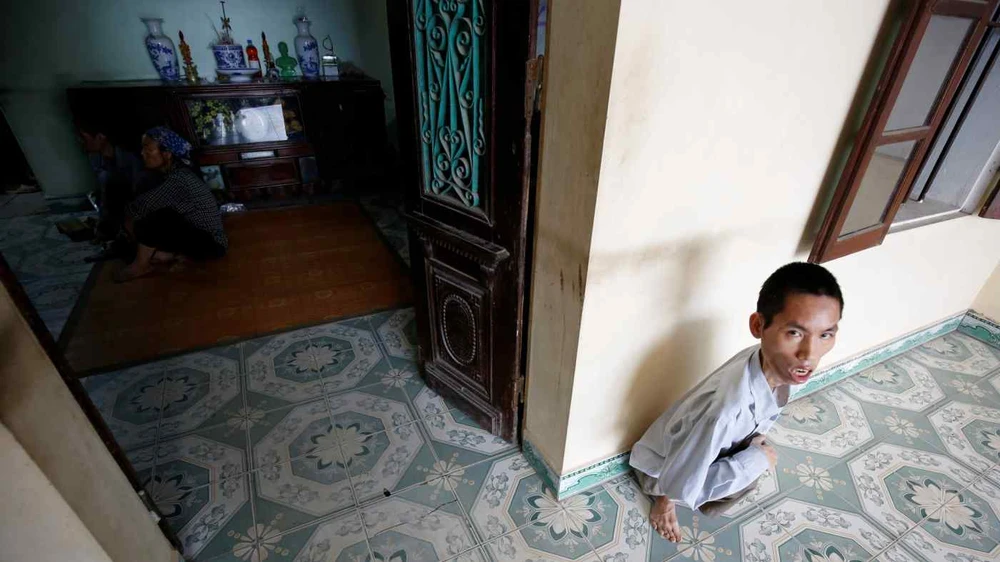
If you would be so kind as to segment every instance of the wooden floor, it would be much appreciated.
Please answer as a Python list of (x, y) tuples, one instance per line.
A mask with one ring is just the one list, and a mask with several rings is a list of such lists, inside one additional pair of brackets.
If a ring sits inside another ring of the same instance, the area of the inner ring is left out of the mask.
[(382, 240), (374, 224), (354, 202), (328, 205), (256, 211), (225, 216), (225, 226), (230, 242), (228, 255), (220, 260), (186, 266), (182, 271), (166, 271), (123, 284), (115, 284), (110, 276), (122, 263), (111, 261), (96, 267), (60, 341), (72, 366), (79, 374), (148, 360), (167, 355), (292, 328), (409, 304), (413, 297), (407, 268)]

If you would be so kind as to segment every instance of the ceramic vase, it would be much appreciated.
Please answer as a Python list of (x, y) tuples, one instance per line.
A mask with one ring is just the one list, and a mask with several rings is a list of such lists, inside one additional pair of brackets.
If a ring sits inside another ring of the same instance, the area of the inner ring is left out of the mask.
[(319, 77), (320, 71), (320, 63), (317, 40), (310, 33), (310, 27), (311, 23), (306, 17), (300, 17), (294, 22), (298, 29), (298, 34), (295, 38), (294, 43), (297, 57), (302, 75), (307, 78), (315, 78)]
[(147, 26), (148, 33), (145, 39), (145, 46), (151, 60), (162, 80), (175, 81), (180, 80), (179, 67), (175, 48), (171, 39), (162, 33), (162, 19), (156, 18), (142, 18), (143, 23)]
[(237, 44), (217, 44), (212, 46), (213, 53), (218, 69), (227, 70), (242, 69), (247, 67), (242, 46)]

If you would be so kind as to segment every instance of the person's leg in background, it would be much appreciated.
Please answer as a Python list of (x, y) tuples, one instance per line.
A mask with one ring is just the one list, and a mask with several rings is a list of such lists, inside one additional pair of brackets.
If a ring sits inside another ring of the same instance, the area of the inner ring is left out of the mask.
[(204, 233), (193, 228), (180, 214), (170, 209), (162, 209), (130, 224), (126, 220), (126, 227), (131, 233), (136, 243), (136, 255), (134, 260), (116, 274), (115, 281), (122, 282), (137, 278), (152, 272), (156, 262), (164, 263), (172, 260), (175, 255), (196, 247), (204, 242)]

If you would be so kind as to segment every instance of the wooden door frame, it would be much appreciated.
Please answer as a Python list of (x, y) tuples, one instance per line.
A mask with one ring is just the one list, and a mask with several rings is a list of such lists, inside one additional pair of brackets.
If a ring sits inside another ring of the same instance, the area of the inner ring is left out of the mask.
[(157, 516), (158, 526), (170, 543), (179, 553), (183, 553), (183, 545), (174, 530), (170, 528), (155, 502), (147, 494), (130, 460), (115, 439), (112, 432), (80, 381), (75, 375), (65, 356), (29, 298), (20, 282), (2, 254), (0, 252), (0, 281), (41, 346), (86, 417), (138, 496), (142, 499), (145, 506)]

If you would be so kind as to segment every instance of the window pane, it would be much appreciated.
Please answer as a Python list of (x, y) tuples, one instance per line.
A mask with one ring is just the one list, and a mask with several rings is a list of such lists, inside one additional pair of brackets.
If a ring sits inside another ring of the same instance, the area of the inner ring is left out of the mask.
[(940, 91), (946, 82), (954, 60), (959, 54), (965, 38), (975, 21), (957, 17), (933, 15), (930, 20), (885, 127), (886, 131), (925, 125)]
[(902, 177), (908, 161), (916, 144), (916, 140), (877, 146), (864, 174), (860, 187), (841, 230), (840, 238), (880, 223), (896, 186)]

